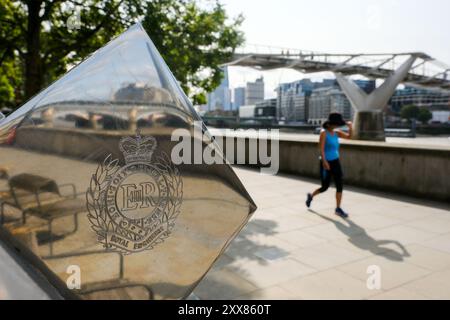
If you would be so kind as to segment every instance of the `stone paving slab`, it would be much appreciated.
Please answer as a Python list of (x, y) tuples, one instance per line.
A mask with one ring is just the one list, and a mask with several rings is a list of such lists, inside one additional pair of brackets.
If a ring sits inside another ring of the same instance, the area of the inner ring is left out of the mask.
[[(333, 215), (335, 204), (333, 188), (315, 199), (310, 210), (305, 207), (305, 193), (317, 189), (319, 181), (285, 174), (276, 176), (262, 175), (256, 170), (235, 166), (236, 172), (259, 207), (250, 221), (198, 286), (194, 292), (200, 299), (430, 299), (450, 299), (450, 205), (347, 186), (343, 198), (343, 206), (351, 215), (347, 222)], [(367, 284), (370, 274), (366, 272), (370, 266), (379, 267), (381, 288), (369, 289)]]

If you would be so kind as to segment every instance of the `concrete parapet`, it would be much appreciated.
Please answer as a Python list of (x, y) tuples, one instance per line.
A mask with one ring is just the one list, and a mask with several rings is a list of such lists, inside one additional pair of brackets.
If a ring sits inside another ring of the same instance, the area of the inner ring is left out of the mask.
[[(341, 141), (341, 161), (343, 166), (345, 183), (352, 185), (441, 201), (450, 202), (450, 148), (430, 147), (367, 141)], [(69, 130), (65, 129), (29, 127), (18, 130), (15, 144), (17, 147), (73, 157), (86, 159), (86, 155), (91, 155), (90, 160), (104, 159), (104, 155), (99, 155), (92, 141), (101, 142), (104, 152), (110, 153), (119, 158), (117, 146), (121, 133), (113, 131), (86, 131), (74, 129)], [(299, 139), (291, 140), (285, 139), (279, 141), (279, 170), (283, 172), (318, 178), (319, 174), (319, 162), (318, 136), (312, 136), (312, 140)], [(233, 159), (228, 159), (231, 163), (248, 164), (249, 154), (249, 142), (256, 138), (240, 137), (234, 137), (226, 143), (235, 147)], [(245, 152), (236, 152), (238, 139)], [(161, 147), (170, 153), (167, 146), (164, 142)], [(223, 150), (227, 155), (227, 149), (225, 144)], [(270, 151), (270, 139), (267, 147)], [(163, 139), (170, 141), (170, 136)]]
[[(450, 148), (425, 147), (421, 146), (393, 144), (383, 142), (361, 141), (341, 142), (340, 155), (344, 173), (344, 181), (348, 184), (377, 190), (386, 191), (417, 197), (432, 199), (440, 201), (450, 202)], [(316, 178), (319, 179), (319, 153), (318, 142), (299, 139), (295, 140), (279, 140), (279, 171), (283, 172)], [(254, 138), (234, 137), (236, 145), (236, 139), (244, 139), (246, 152), (248, 155), (249, 141)]]

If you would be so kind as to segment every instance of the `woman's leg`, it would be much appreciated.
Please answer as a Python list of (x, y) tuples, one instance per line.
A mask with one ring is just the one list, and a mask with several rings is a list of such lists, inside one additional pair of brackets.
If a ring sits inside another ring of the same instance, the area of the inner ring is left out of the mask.
[(331, 172), (327, 170), (323, 167), (322, 162), (320, 162), (320, 173), (321, 183), (321, 187), (317, 189), (313, 192), (312, 197), (313, 197), (328, 190), (331, 180)]
[(306, 206), (309, 208), (314, 197), (319, 194), (325, 192), (329, 187), (331, 179), (331, 176), (330, 171), (328, 171), (324, 169), (321, 160), (320, 163), (320, 169), (321, 187), (315, 190), (312, 194), (310, 193), (307, 194)]
[(342, 200), (343, 187), (342, 170), (339, 161), (337, 161), (337, 162), (333, 164), (333, 178), (335, 183), (336, 189), (336, 208), (340, 208)]
[(340, 208), (342, 199), (342, 192), (336, 192), (336, 207), (339, 208)]
[(342, 197), (343, 191), (343, 175), (341, 166), (339, 160), (337, 160), (332, 163), (330, 163), (330, 168), (332, 173), (336, 188), (336, 214), (344, 218), (348, 217), (348, 216), (341, 208)]

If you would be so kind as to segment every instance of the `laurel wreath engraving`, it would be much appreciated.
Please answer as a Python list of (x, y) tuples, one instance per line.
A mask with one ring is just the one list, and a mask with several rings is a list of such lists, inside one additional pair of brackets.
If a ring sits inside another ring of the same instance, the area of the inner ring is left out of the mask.
[[(113, 232), (129, 239), (137, 240), (136, 235), (124, 228), (119, 226), (112, 222), (104, 207), (106, 192), (109, 182), (108, 178), (114, 175), (120, 168), (118, 159), (113, 159), (110, 153), (98, 167), (96, 171), (92, 176), (89, 187), (86, 193), (87, 208), (89, 213), (87, 216), (91, 224), (91, 228), (96, 232), (98, 240), (108, 250), (118, 251), (124, 254), (130, 254), (131, 252), (107, 243), (107, 236), (108, 232)], [(164, 214), (160, 221), (160, 224), (167, 224), (167, 231), (163, 233), (148, 246), (144, 249), (149, 250), (158, 244), (163, 242), (170, 234), (176, 219), (179, 214), (183, 196), (183, 184), (180, 173), (177, 167), (173, 165), (167, 154), (162, 152), (157, 158), (155, 163), (153, 164), (165, 180), (168, 190), (168, 199)]]

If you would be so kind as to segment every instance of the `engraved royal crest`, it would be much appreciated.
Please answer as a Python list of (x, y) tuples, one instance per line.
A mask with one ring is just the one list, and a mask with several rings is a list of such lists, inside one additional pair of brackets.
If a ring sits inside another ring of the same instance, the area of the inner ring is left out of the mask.
[(154, 153), (158, 143), (155, 138), (150, 136), (142, 137), (138, 131), (135, 137), (126, 137), (121, 139), (119, 147), (124, 157), (125, 165), (120, 168), (118, 159), (113, 159), (110, 154), (98, 167), (96, 172), (92, 175), (91, 182), (86, 194), (87, 199), (88, 217), (100, 243), (107, 249), (121, 252), (127, 254), (151, 249), (170, 235), (181, 206), (182, 198), (182, 181), (178, 168), (173, 165), (169, 157), (163, 152), (155, 156)]

